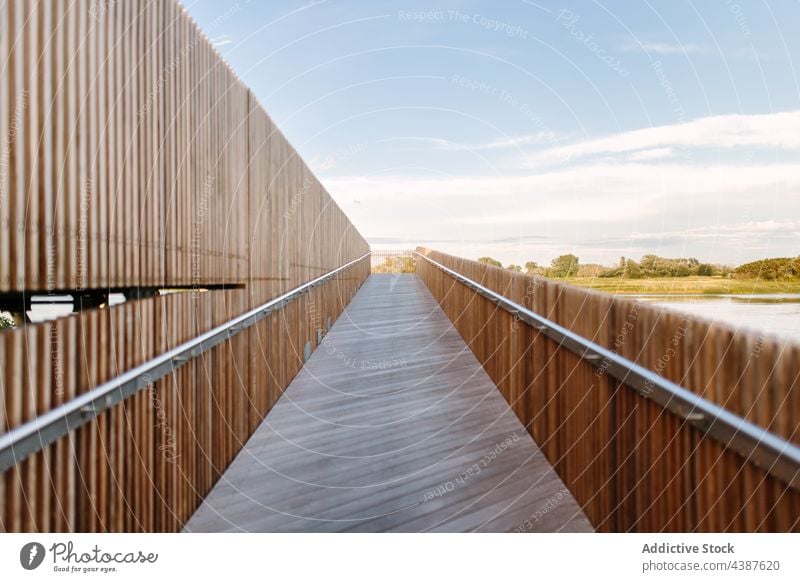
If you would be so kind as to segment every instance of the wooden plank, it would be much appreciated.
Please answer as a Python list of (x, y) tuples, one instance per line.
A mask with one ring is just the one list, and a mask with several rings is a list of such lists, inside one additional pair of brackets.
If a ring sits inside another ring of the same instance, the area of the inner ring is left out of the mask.
[[(75, 454), (74, 449), (75, 435), (74, 431), (57, 443), (57, 470), (55, 471), (54, 486), (57, 490), (56, 495), (59, 502), (58, 518), (55, 527), (56, 531), (73, 531), (76, 525), (76, 507), (77, 503)], [(70, 318), (58, 324), (60, 332), (54, 347), (58, 359), (54, 368), (55, 404), (68, 401), (76, 396), (76, 369), (72, 363), (77, 361), (77, 318)]]
[[(6, 372), (8, 370), (6, 353), (7, 349), (7, 338), (10, 338), (9, 334), (0, 334), (0, 431), (4, 432), (8, 431), (9, 421), (7, 417), (7, 407), (9, 400), (10, 389), (9, 384), (9, 379)], [(7, 492), (6, 484), (7, 480), (5, 475), (0, 475), (0, 515), (0, 533), (5, 533), (11, 531), (10, 524), (13, 509), (10, 503), (10, 496)]]
[[(33, 358), (29, 357), (31, 368), (31, 378), (34, 384), (31, 390), (35, 395), (36, 403), (35, 415), (39, 415), (51, 410), (53, 403), (53, 396), (54, 388), (52, 384), (53, 376), (52, 372), (53, 358), (50, 326), (35, 326), (33, 340), (36, 345), (36, 353)], [(51, 476), (52, 472), (54, 447), (48, 446), (38, 454), (38, 463), (35, 488), (36, 508), (35, 520), (38, 531), (49, 532), (53, 530), (53, 524)]]
[[(23, 339), (22, 376), (22, 421), (27, 422), (36, 417), (38, 404), (37, 369), (40, 363), (39, 354), (38, 329), (32, 326), (27, 326), (19, 331)], [(40, 470), (43, 454), (37, 454), (27, 458), (18, 466), (20, 471), (21, 483), (24, 494), (24, 504), (22, 526), (23, 531), (39, 531), (38, 512), (40, 500), (37, 494), (39, 490)]]
[(39, 37), (41, 41), (38, 67), (39, 106), (40, 114), (37, 123), (40, 133), (37, 170), (40, 187), (40, 201), (38, 221), (39, 233), (39, 248), (43, 250), (38, 258), (38, 270), (42, 281), (41, 288), (50, 291), (56, 288), (55, 274), (56, 264), (55, 202), (54, 195), (56, 184), (56, 174), (53, 170), (54, 164), (54, 104), (53, 67), (55, 32), (53, 20), (53, 11), (48, 6), (38, 12)]
[(87, 288), (99, 288), (104, 286), (104, 272), (103, 249), (108, 216), (105, 211), (108, 192), (105, 181), (107, 160), (104, 154), (103, 141), (103, 118), (105, 114), (104, 91), (104, 76), (101, 70), (102, 60), (100, 49), (102, 42), (102, 25), (97, 16), (90, 13), (87, 17), (87, 27), (84, 42), (88, 56), (86, 73), (87, 93), (84, 94), (83, 103), (87, 119), (88, 133), (84, 135), (86, 140), (87, 188), (89, 192), (87, 242), (88, 250), (86, 267), (87, 271)]
[[(11, 201), (10, 164), (11, 132), (11, 100), (9, 83), (0, 83), (0, 291), (7, 291), (11, 288), (10, 255), (11, 237), (13, 233), (10, 208)], [(10, 20), (11, 9), (10, 5), (13, 0), (0, 0), (0, 77), (6, 79), (10, 74), (10, 51), (12, 42)]]
[(24, 110), (27, 99), (23, 91), (23, 72), (25, 68), (24, 53), (25, 39), (23, 26), (25, 14), (22, 3), (17, 0), (10, 2), (8, 19), (9, 25), (9, 36), (12, 38), (7, 73), (9, 114), (10, 114), (9, 130), (16, 128), (13, 133), (9, 133), (9, 137), (13, 136), (13, 140), (9, 139), (7, 159), (9, 176), (10, 220), (13, 234), (10, 238), (9, 253), (9, 264), (11, 284), (14, 289), (24, 288), (25, 284), (25, 194), (25, 160), (24, 156), (26, 137)]
[(40, 268), (41, 253), (40, 214), (41, 203), (40, 188), (39, 156), (42, 125), (40, 114), (41, 87), (38, 78), (41, 71), (41, 30), (39, 24), (39, 16), (43, 7), (34, 2), (23, 2), (20, 11), (24, 20), (24, 36), (20, 39), (24, 44), (24, 71), (22, 75), (22, 93), (18, 96), (24, 104), (24, 113), (25, 153), (24, 174), (19, 176), (24, 185), (24, 208), (25, 248), (23, 252), (26, 285), (28, 289), (42, 289), (45, 285)]
[(124, 263), (123, 276), (116, 274), (119, 281), (142, 281), (140, 258), (142, 252), (140, 232), (143, 222), (141, 211), (141, 201), (145, 192), (145, 182), (142, 178), (142, 148), (140, 144), (143, 138), (142, 127), (142, 101), (146, 88), (144, 83), (140, 81), (144, 75), (147, 51), (139, 48), (145, 25), (147, 5), (131, 5), (116, 6), (118, 27), (128, 31), (122, 51), (124, 55), (120, 66), (124, 72), (123, 80), (124, 96), (124, 103), (126, 115), (124, 128), (120, 125), (117, 131), (124, 132), (124, 184), (121, 189), (122, 207), (126, 215), (120, 217), (121, 223), (120, 233), (122, 248), (119, 252), (120, 260)]
[(45, 210), (51, 221), (49, 241), (50, 247), (47, 258), (48, 272), (48, 288), (63, 289), (67, 287), (66, 275), (68, 255), (67, 241), (69, 237), (67, 223), (65, 168), (67, 159), (66, 154), (66, 92), (64, 83), (67, 76), (66, 56), (64, 52), (67, 20), (64, 2), (57, 0), (47, 12), (50, 22), (51, 37), (50, 42), (50, 69), (47, 73), (51, 89), (48, 115), (51, 133), (50, 142), (49, 162), (44, 163), (43, 174), (51, 174), (43, 179), (48, 179), (51, 185), (52, 206)]
[(130, 47), (124, 45), (129, 38), (127, 27), (123, 28), (122, 5), (109, 5), (102, 18), (107, 28), (107, 54), (109, 71), (106, 76), (109, 112), (106, 130), (108, 146), (108, 186), (109, 190), (108, 215), (109, 233), (108, 256), (109, 285), (118, 286), (125, 278), (127, 264), (124, 255), (127, 240), (124, 225), (130, 212), (124, 187), (125, 175), (123, 160), (125, 155), (126, 131), (124, 112), (126, 106), (130, 107), (131, 99), (125, 94), (126, 70), (122, 65), (124, 54), (131, 54)]
[[(7, 429), (14, 428), (22, 422), (22, 394), (23, 380), (22, 365), (23, 359), (22, 334), (19, 330), (12, 333), (6, 332), (3, 337), (5, 350), (5, 360), (3, 370), (5, 390), (4, 395), (5, 421)], [(23, 493), (21, 486), (19, 466), (4, 473), (2, 477), (5, 482), (5, 492), (6, 518), (5, 525), (6, 531), (13, 532), (22, 531), (23, 509), (22, 503)]]

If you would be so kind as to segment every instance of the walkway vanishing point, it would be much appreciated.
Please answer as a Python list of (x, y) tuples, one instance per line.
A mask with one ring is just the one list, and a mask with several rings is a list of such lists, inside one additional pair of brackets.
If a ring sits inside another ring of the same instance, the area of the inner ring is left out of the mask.
[(592, 531), (587, 518), (422, 282), (413, 274), (371, 274), (350, 305), (184, 528), (191, 532), (250, 531), (412, 531)]

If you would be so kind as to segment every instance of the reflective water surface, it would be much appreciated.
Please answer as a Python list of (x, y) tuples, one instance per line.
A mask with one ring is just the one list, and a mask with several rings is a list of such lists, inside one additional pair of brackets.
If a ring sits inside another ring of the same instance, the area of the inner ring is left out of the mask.
[(740, 328), (773, 334), (800, 343), (800, 294), (725, 295), (690, 295), (638, 295), (633, 298), (687, 313), (701, 316), (705, 318), (721, 320)]

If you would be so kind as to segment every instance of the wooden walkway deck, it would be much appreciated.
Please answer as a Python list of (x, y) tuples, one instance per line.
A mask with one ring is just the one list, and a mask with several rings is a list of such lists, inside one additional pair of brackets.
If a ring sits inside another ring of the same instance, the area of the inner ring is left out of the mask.
[(421, 281), (415, 275), (372, 275), (319, 347), (185, 527), (189, 532), (263, 531), (592, 531), (587, 519)]

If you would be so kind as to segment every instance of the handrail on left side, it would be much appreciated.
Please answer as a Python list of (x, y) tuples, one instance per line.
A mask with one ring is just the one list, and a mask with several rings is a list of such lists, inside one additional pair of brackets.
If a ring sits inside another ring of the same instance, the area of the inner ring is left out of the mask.
[(280, 309), (301, 295), (370, 256), (370, 251), (362, 256), (279, 296), (116, 377), (63, 404), (0, 436), (0, 474), (4, 471), (88, 422), (99, 414), (131, 396), (227, 339), (250, 327), (271, 313)]

